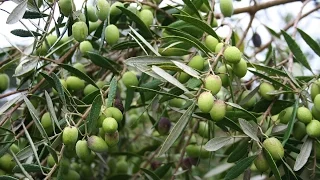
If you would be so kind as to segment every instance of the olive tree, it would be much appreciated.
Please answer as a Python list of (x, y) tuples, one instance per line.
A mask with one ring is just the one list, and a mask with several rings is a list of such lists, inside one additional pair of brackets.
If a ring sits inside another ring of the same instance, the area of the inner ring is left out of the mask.
[[(320, 47), (317, 38), (307, 33), (308, 26), (299, 26), (302, 20), (311, 21), (320, 7), (317, 1), (277, 0), (268, 1), (194, 0), (185, 0), (181, 3), (157, 0), (124, 0), (120, 1), (102, 0), (86, 1), (82, 3), (71, 0), (13, 0), (17, 5), (12, 11), (0, 10), (7, 13), (6, 25), (21, 24), (20, 28), (10, 32), (22, 40), (26, 38), (33, 41), (27, 45), (2, 48), (0, 54), (0, 179), (168, 179), (241, 179), (260, 178), (283, 179), (319, 179), (318, 159), (320, 155), (320, 83), (317, 70), (312, 64), (320, 55)], [(271, 7), (279, 10), (294, 2), (298, 11), (284, 17), (273, 13), (283, 24), (264, 25), (267, 18), (264, 13)], [(1, 4), (10, 3), (4, 0)]]

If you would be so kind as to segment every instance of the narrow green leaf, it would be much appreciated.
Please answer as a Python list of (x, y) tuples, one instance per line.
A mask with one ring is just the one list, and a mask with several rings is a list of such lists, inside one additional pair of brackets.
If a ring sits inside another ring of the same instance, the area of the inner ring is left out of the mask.
[(293, 90), (290, 87), (284, 84), (283, 83), (276, 80), (275, 79), (265, 75), (261, 73), (256, 71), (255, 69), (249, 68), (248, 69), (249, 71), (255, 75), (267, 80), (276, 85), (284, 88), (284, 90)]
[(131, 20), (135, 22), (137, 27), (140, 31), (143, 36), (147, 38), (152, 38), (152, 34), (149, 28), (150, 27), (147, 27), (139, 17), (135, 14), (129, 10), (123, 7), (118, 7), (123, 13), (127, 15)]
[(216, 151), (220, 149), (229, 143), (232, 138), (231, 136), (226, 136), (228, 137), (218, 137), (211, 139), (205, 144), (204, 149), (208, 151)]
[(272, 172), (276, 180), (281, 180), (281, 176), (278, 168), (270, 153), (269, 153), (267, 149), (263, 148), (264, 155)]
[(18, 180), (20, 179), (7, 175), (0, 175), (0, 180)]
[(215, 167), (208, 172), (204, 175), (204, 178), (209, 178), (220, 174), (231, 168), (234, 164), (232, 163), (224, 163), (226, 164), (219, 165)]
[(82, 79), (96, 87), (99, 88), (95, 83), (90, 77), (79, 70), (69, 65), (65, 64), (59, 64), (59, 66), (60, 66), (66, 70), (73, 74), (81, 79)]
[(43, 170), (42, 169), (41, 163), (39, 157), (37, 153), (37, 148), (36, 148), (30, 135), (24, 124), (22, 124), (25, 134), (25, 136), (26, 136), (28, 140), (32, 151), (34, 156), (35, 157), (38, 164), (42, 173), (44, 174)]
[(97, 128), (97, 120), (99, 117), (101, 109), (102, 103), (102, 99), (101, 95), (98, 95), (94, 100), (92, 104), (91, 109), (87, 118), (88, 126), (88, 133), (90, 134), (93, 130)]
[(51, 76), (54, 82), (55, 88), (57, 91), (61, 100), (62, 100), (63, 104), (66, 105), (66, 101), (64, 93), (64, 88), (61, 83), (58, 77), (55, 73), (52, 73)]
[(298, 30), (301, 36), (310, 48), (320, 57), (320, 47), (318, 43), (310, 36), (302, 30), (298, 28), (297, 30)]
[(235, 103), (229, 102), (225, 102), (226, 104), (231, 106), (242, 111), (246, 113), (250, 116), (255, 120), (256, 120), (256, 119), (255, 115), (243, 108), (237, 104)]
[(284, 146), (290, 137), (291, 133), (293, 129), (294, 124), (296, 117), (297, 110), (299, 105), (299, 99), (297, 98), (293, 107), (293, 109), (290, 121), (289, 122), (285, 133), (284, 136), (282, 143), (283, 147)]
[(172, 61), (174, 64), (186, 73), (198, 79), (200, 79), (200, 75), (199, 73), (189, 66), (180, 62), (176, 61)]
[(184, 85), (179, 82), (178, 80), (168, 73), (162, 69), (156, 66), (152, 66), (152, 70), (158, 75), (162, 77), (163, 79), (167, 81), (184, 91), (188, 93), (190, 93), (189, 90), (186, 89)]
[(22, 18), (25, 19), (36, 19), (44, 17), (46, 17), (49, 15), (42, 13), (33, 11), (29, 11), (27, 10), (24, 14)]
[(32, 104), (29, 100), (25, 95), (22, 95), (25, 102), (34, 122), (37, 128), (42, 136), (47, 142), (49, 145), (50, 143), (50, 141), (47, 134), (40, 121), (38, 113)]
[[(151, 44), (144, 39), (141, 35), (130, 26), (129, 27), (131, 30), (139, 40), (149, 48), (155, 55), (160, 56), (161, 56), (151, 45)], [(139, 43), (138, 41), (137, 43)]]
[(36, 57), (33, 58), (29, 57), (25, 57), (25, 61), (20, 62), (20, 64), (22, 68), (21, 68), (22, 70), (18, 72), (17, 72), (12, 76), (17, 77), (22, 77), (27, 75), (31, 72), (35, 70), (35, 69), (38, 64), (38, 60), (40, 60)]
[[(41, 168), (46, 172), (49, 172), (50, 170), (51, 169), (43, 166), (40, 168), (38, 165), (32, 164), (21, 164), (21, 167), (24, 168), (25, 171), (28, 172), (41, 172)], [(22, 170), (19, 166), (15, 166), (13, 170), (14, 173), (21, 173), (22, 171)]]
[(258, 142), (260, 142), (260, 141), (257, 135), (258, 133), (258, 127), (255, 123), (256, 126), (255, 127), (250, 123), (247, 121), (243, 119), (239, 118), (239, 123), (244, 133), (250, 137), (252, 139)]
[(18, 4), (19, 5), (15, 7), (8, 17), (6, 21), (6, 24), (13, 24), (21, 20), (25, 12), (26, 12), (28, 0), (24, 0), (22, 1)]
[(44, 140), (40, 140), (42, 141), (35, 142), (34, 144), (31, 145), (33, 146), (29, 145), (27, 146), (17, 153), (17, 156), (20, 161), (24, 160), (31, 156), (32, 156), (33, 152), (33, 148), (37, 151), (39, 146), (43, 145), (44, 144), (45, 144)]
[(47, 107), (49, 111), (51, 119), (54, 121), (52, 121), (53, 127), (53, 128), (55, 127), (54, 124), (55, 123), (60, 130), (62, 130), (59, 123), (57, 118), (55, 112), (51, 98), (47, 92), (46, 90), (45, 92), (45, 96), (47, 104)]
[(309, 70), (312, 71), (312, 70), (305, 56), (296, 42), (291, 36), (284, 31), (282, 30), (281, 32), (285, 39), (285, 40), (287, 43), (291, 51), (295, 57), (298, 62), (299, 62), (305, 67)]
[(206, 32), (210, 35), (214, 37), (218, 40), (220, 39), (218, 35), (216, 33), (208, 24), (201, 20), (193, 17), (192, 16), (188, 16), (179, 14), (174, 14), (175, 17), (177, 17), (182, 20), (191, 24), (200, 29), (201, 29)]
[(275, 68), (259, 64), (248, 62), (247, 65), (248, 67), (252, 67), (259, 71), (261, 71), (270, 75), (287, 76), (285, 75), (287, 74), (282, 71)]
[(92, 104), (93, 100), (97, 97), (96, 96), (100, 94), (100, 90), (99, 89), (89, 94), (82, 99), (82, 101), (86, 104)]
[(267, 26), (265, 26), (270, 33), (275, 37), (280, 38), (280, 35), (274, 30)]
[(107, 107), (111, 107), (116, 96), (117, 86), (118, 85), (117, 81), (117, 77), (115, 76), (114, 76), (111, 81), (110, 84), (108, 95), (107, 103)]
[(144, 168), (140, 168), (141, 170), (153, 180), (160, 180), (160, 178), (153, 172), (149, 170)]
[(8, 101), (2, 106), (1, 105), (0, 112), (0, 116), (6, 111), (14, 104), (19, 101), (23, 99), (24, 98), (20, 95), (21, 96), (18, 96)]
[(90, 60), (95, 64), (100, 67), (110, 70), (114, 73), (118, 74), (119, 73), (118, 71), (111, 62), (112, 61), (108, 60), (104, 57), (94, 52), (88, 52), (87, 54)]
[(11, 142), (7, 143), (5, 144), (7, 145), (1, 146), (0, 151), (0, 157), (2, 157), (4, 155), (14, 142)]
[(178, 138), (182, 132), (192, 116), (193, 111), (195, 107), (195, 103), (193, 103), (185, 112), (179, 119), (177, 123), (175, 125), (170, 133), (167, 137), (162, 146), (161, 147), (160, 152), (159, 150), (158, 156), (160, 156), (162, 155), (169, 150), (169, 149)]
[(112, 46), (111, 50), (122, 50), (132, 48), (139, 47), (139, 44), (135, 41), (123, 41), (125, 42), (121, 42)]
[(14, 29), (16, 30), (12, 30), (11, 33), (16, 36), (23, 37), (34, 37), (41, 36), (41, 34), (37, 32), (33, 31), (29, 31), (21, 29)]
[(298, 155), (295, 162), (294, 167), (294, 171), (299, 171), (307, 162), (310, 156), (312, 148), (312, 143), (313, 143), (312, 139), (308, 138), (306, 140), (301, 147), (300, 153)]
[[(166, 93), (168, 92), (164, 92), (160, 91), (147, 88), (135, 86), (132, 86), (132, 88), (136, 89), (141, 92), (147, 92), (145, 91), (152, 92), (153, 92), (157, 94), (165, 95), (165, 98), (166, 96), (168, 100), (174, 98), (180, 98), (180, 97), (174, 94), (169, 93), (171, 92)], [(182, 91), (178, 88), (180, 92), (182, 92), (183, 95), (183, 91)], [(164, 100), (160, 101), (163, 102), (164, 102)]]
[(126, 92), (125, 107), (125, 111), (129, 110), (133, 100), (134, 96), (134, 88), (129, 87)]
[(201, 19), (202, 18), (197, 8), (191, 0), (184, 0), (182, 1), (186, 4), (184, 5), (188, 5), (186, 6), (190, 8), (190, 10), (194, 11), (192, 12), (194, 13)]
[(248, 150), (249, 144), (247, 139), (245, 139), (242, 141), (237, 145), (232, 149), (234, 149), (230, 155), (229, 156), (227, 160), (228, 163), (230, 163), (238, 161), (238, 160), (243, 158), (243, 157), (248, 155)]
[(55, 162), (58, 164), (58, 156), (56, 151), (51, 147), (46, 144), (45, 145), (49, 152), (52, 156)]
[(174, 163), (169, 163), (165, 164), (157, 168), (154, 172), (159, 178), (163, 178), (165, 175), (171, 168), (173, 164)]
[(152, 56), (139, 56), (135, 57), (132, 57), (126, 60), (125, 63), (129, 66), (131, 66), (136, 67), (136, 66), (141, 64), (147, 66), (161, 64), (173, 64), (172, 62), (172, 58), (170, 57)]
[(245, 104), (252, 98), (256, 95), (259, 90), (259, 86), (258, 86), (250, 92), (248, 93), (250, 94), (246, 94), (248, 95), (244, 97), (239, 103), (239, 105), (244, 105)]
[(237, 162), (227, 173), (225, 177), (226, 180), (229, 180), (237, 178), (240, 174), (241, 174), (249, 167), (250, 167), (254, 160), (255, 160), (256, 156), (256, 155), (252, 156), (251, 156), (243, 159)]

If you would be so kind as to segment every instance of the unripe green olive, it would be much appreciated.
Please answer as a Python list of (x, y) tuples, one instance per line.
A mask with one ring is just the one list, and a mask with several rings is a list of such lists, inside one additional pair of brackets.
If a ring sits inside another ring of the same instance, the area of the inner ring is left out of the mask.
[(96, 13), (96, 9), (95, 7), (91, 5), (87, 5), (87, 16), (89, 20), (89, 21), (94, 22), (96, 22), (98, 19), (98, 17)]
[(49, 35), (46, 37), (46, 41), (47, 40), (49, 46), (51, 47), (57, 40), (57, 36), (55, 35), (51, 35), (53, 34)]
[(49, 112), (45, 112), (47, 113), (44, 113), (41, 119), (41, 123), (42, 125), (45, 129), (48, 128), (52, 127), (52, 120), (50, 116)]
[(185, 100), (178, 98), (174, 98), (170, 100), (169, 103), (170, 106), (173, 107), (181, 108), (185, 103)]
[(210, 90), (213, 95), (216, 95), (220, 90), (222, 86), (222, 81), (220, 77), (221, 76), (215, 75), (210, 75), (206, 77), (204, 81), (204, 87), (209, 90)]
[(271, 94), (266, 94), (269, 93), (275, 90), (274, 86), (272, 84), (265, 82), (264, 82), (260, 84), (259, 89), (260, 95), (265, 99), (270, 101), (274, 99), (275, 96)]
[(226, 17), (231, 17), (233, 14), (234, 9), (233, 6), (233, 1), (231, 0), (220, 0), (220, 9), (222, 14)]
[(313, 101), (316, 96), (316, 95), (320, 94), (320, 88), (319, 83), (315, 82), (313, 84), (312, 82), (310, 89), (310, 93), (312, 101)]
[(56, 164), (54, 159), (52, 155), (50, 153), (47, 158), (47, 163), (49, 167), (52, 167)]
[(224, 117), (226, 113), (226, 105), (224, 101), (220, 100), (216, 100), (213, 105), (212, 109), (210, 111), (210, 115), (213, 121), (217, 122), (218, 121), (222, 120)]
[(68, 127), (68, 126), (64, 128), (62, 136), (62, 140), (65, 145), (74, 145), (78, 139), (78, 129), (75, 127)]
[(128, 170), (128, 166), (129, 166), (127, 162), (125, 160), (121, 160), (117, 162), (116, 165), (116, 172), (119, 174), (126, 174)]
[(85, 161), (86, 161), (89, 156), (91, 152), (89, 151), (92, 151), (88, 148), (88, 144), (86, 140), (78, 140), (75, 147), (76, 153), (79, 158)]
[(6, 74), (0, 74), (0, 93), (1, 93), (8, 89), (10, 82), (9, 76)]
[(227, 87), (229, 86), (229, 77), (232, 82), (233, 77), (233, 75), (232, 71), (233, 71), (231, 66), (229, 65), (222, 64), (218, 69), (217, 71), (219, 72), (218, 76), (220, 77), (222, 84), (222, 86)]
[(232, 68), (233, 68), (233, 70), (234, 74), (240, 78), (244, 77), (246, 75), (247, 71), (247, 65), (246, 61), (242, 58), (241, 59), (238, 63), (234, 64)]
[(205, 44), (207, 48), (213, 52), (215, 52), (215, 49), (217, 45), (219, 42), (216, 38), (210, 35), (208, 35), (205, 40)]
[(129, 72), (125, 72), (122, 77), (122, 81), (127, 88), (133, 86), (137, 86), (139, 82), (136, 75), (131, 71), (127, 71)]
[(110, 4), (105, 0), (97, 0), (97, 11), (98, 9), (97, 14), (98, 18), (102, 21), (106, 20), (108, 16), (110, 9)]
[(88, 54), (86, 53), (90, 52), (94, 50), (92, 44), (88, 41), (84, 41), (80, 43), (79, 48), (81, 53), (84, 54)]
[(214, 103), (214, 99), (213, 95), (209, 92), (202, 92), (198, 98), (198, 106), (201, 111), (205, 113), (211, 112), (210, 111), (212, 108)]
[(320, 122), (317, 120), (311, 120), (311, 122), (307, 124), (306, 129), (306, 133), (307, 131), (308, 136), (315, 138), (316, 138), (320, 137)]
[(268, 151), (272, 157), (275, 161), (279, 160), (284, 157), (284, 150), (283, 146), (280, 141), (276, 138), (274, 137), (270, 137), (272, 138), (268, 138), (264, 140), (263, 145), (266, 150), (268, 150)]
[(66, 80), (67, 85), (68, 89), (76, 91), (79, 90), (83, 89), (85, 86), (85, 85), (84, 81), (79, 78), (75, 76), (69, 76)]
[(281, 123), (286, 124), (290, 121), (293, 113), (293, 107), (289, 107), (285, 109), (280, 113), (280, 114), (279, 118)]
[(189, 144), (186, 148), (186, 152), (189, 157), (193, 157), (196, 158), (200, 156), (200, 147), (199, 149), (197, 145)]
[(110, 117), (109, 117), (105, 119), (104, 120), (102, 126), (102, 127), (105, 132), (110, 134), (116, 132), (118, 128), (118, 123), (114, 118)]
[(214, 50), (215, 53), (219, 53), (223, 47), (224, 45), (224, 43), (218, 43), (215, 48), (215, 52)]
[(71, 16), (71, 14), (73, 10), (73, 0), (59, 0), (58, 2), (60, 9), (61, 13), (65, 16), (68, 17), (70, 14)]
[(100, 26), (101, 22), (102, 21), (98, 21), (94, 22), (89, 22), (89, 31), (88, 29), (89, 33), (90, 33), (94, 31)]
[(218, 27), (218, 23), (216, 18), (213, 18), (211, 24), (212, 27)]
[(233, 46), (228, 46), (224, 51), (223, 55), (224, 55), (225, 60), (229, 63), (235, 64), (240, 62), (241, 58), (241, 53), (239, 49), (237, 47)]
[(90, 149), (94, 152), (99, 153), (106, 152), (108, 150), (108, 146), (106, 142), (101, 137), (93, 135), (89, 137), (87, 143), (88, 141), (88, 145), (89, 149)]
[(189, 66), (195, 69), (200, 71), (203, 70), (204, 66), (204, 61), (205, 61), (201, 56), (197, 55), (198, 56), (195, 56), (189, 61), (188, 66)]
[(86, 96), (98, 90), (99, 89), (91, 84), (88, 84), (84, 89), (84, 95)]
[(185, 83), (189, 80), (191, 76), (188, 74), (184, 72), (180, 72), (180, 73), (177, 78), (177, 80), (181, 83)]
[(74, 170), (70, 169), (66, 174), (63, 174), (63, 179), (69, 180), (73, 179), (71, 180), (80, 180), (80, 176), (79, 173)]
[(0, 157), (0, 169), (4, 170), (8, 172), (11, 172), (15, 165), (15, 163), (12, 156), (8, 153), (6, 153)]
[(314, 105), (311, 109), (311, 112), (314, 119), (320, 120), (320, 111), (317, 110), (315, 106)]
[(143, 23), (148, 27), (153, 24), (153, 20), (154, 18), (153, 14), (150, 10), (146, 9), (143, 9), (139, 14), (139, 16)]
[(312, 119), (312, 114), (310, 110), (308, 108), (304, 107), (299, 107), (297, 111), (297, 119), (301, 122), (306, 124), (310, 122)]
[(293, 137), (298, 140), (302, 140), (305, 137), (306, 133), (306, 125), (303, 123), (298, 121), (296, 122), (295, 122), (292, 133)]
[(203, 121), (201, 121), (200, 123), (199, 121), (199, 125), (197, 131), (197, 132), (201, 137), (208, 138), (209, 134), (209, 127), (208, 123), (207, 123)]
[(118, 144), (119, 140), (119, 133), (116, 129), (116, 131), (112, 133), (106, 133), (105, 136), (105, 141), (109, 147), (113, 147)]
[(112, 117), (112, 112), (106, 108), (104, 107), (102, 107), (98, 121), (98, 124), (101, 128), (103, 123), (103, 122), (105, 118), (110, 117)]
[[(123, 117), (123, 115), (121, 111), (117, 108), (113, 107), (110, 107), (105, 110), (108, 111), (113, 115), (111, 116), (119, 123), (122, 121)], [(105, 113), (108, 114), (108, 112)]]
[(207, 5), (203, 3), (200, 8), (200, 12), (201, 11), (205, 13), (207, 13), (211, 10), (206, 6)]
[(116, 1), (118, 2), (113, 3), (110, 8), (110, 15), (112, 16), (116, 16), (121, 14), (123, 12), (116, 6), (123, 7), (124, 7), (123, 3)]
[(43, 42), (40, 47), (39, 46), (36, 50), (36, 54), (40, 56), (42, 56), (46, 55), (46, 54), (48, 50), (48, 48), (46, 44), (44, 43), (46, 42)]
[(264, 153), (260, 153), (256, 158), (254, 161), (254, 165), (256, 166), (257, 170), (261, 171), (259, 172), (264, 172), (268, 170), (269, 168), (268, 162), (267, 161), (263, 154)]
[(72, 34), (75, 40), (79, 42), (81, 42), (85, 40), (87, 38), (88, 34), (88, 28), (85, 22), (80, 21), (75, 23), (72, 26)]
[(20, 148), (15, 144), (13, 144), (10, 146), (10, 150), (16, 154), (20, 151)]
[(108, 44), (112, 45), (116, 43), (117, 43), (118, 39), (119, 41), (120, 34), (118, 29), (117, 26), (116, 26), (112, 24), (110, 25), (108, 25), (105, 30), (105, 38)]
[[(255, 95), (249, 99), (246, 103), (242, 105), (244, 108), (250, 108), (256, 103), (257, 99)], [(246, 90), (247, 91), (245, 91), (241, 94), (241, 98), (240, 99), (242, 100), (247, 97), (247, 96), (250, 92)]]
[(317, 110), (320, 111), (320, 94), (319, 94), (315, 96), (314, 101), (314, 105)]

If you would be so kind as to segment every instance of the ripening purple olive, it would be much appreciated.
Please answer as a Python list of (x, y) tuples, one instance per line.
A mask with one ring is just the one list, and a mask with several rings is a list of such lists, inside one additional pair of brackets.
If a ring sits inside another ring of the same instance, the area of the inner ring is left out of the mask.
[(262, 43), (260, 35), (258, 33), (254, 33), (252, 37), (252, 41), (255, 47), (260, 47)]

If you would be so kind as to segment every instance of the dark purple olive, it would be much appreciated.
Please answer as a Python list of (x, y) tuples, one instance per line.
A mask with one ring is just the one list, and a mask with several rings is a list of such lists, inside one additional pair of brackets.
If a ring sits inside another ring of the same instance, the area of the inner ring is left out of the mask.
[(161, 117), (158, 123), (157, 129), (160, 135), (165, 135), (169, 133), (171, 127), (171, 123), (169, 119), (165, 117)]
[(192, 164), (190, 160), (190, 158), (184, 158), (182, 161), (182, 165), (180, 166), (184, 169), (182, 170), (190, 170), (192, 168)]
[(150, 165), (152, 170), (154, 171), (155, 170), (161, 166), (161, 162), (159, 161), (155, 161), (157, 160), (153, 161), (152, 161)]
[(254, 33), (252, 37), (252, 41), (255, 47), (260, 47), (262, 43), (260, 35), (258, 33)]
[(121, 97), (119, 97), (115, 99), (114, 102), (114, 107), (118, 108), (123, 114), (124, 110), (123, 104), (120, 98)]

